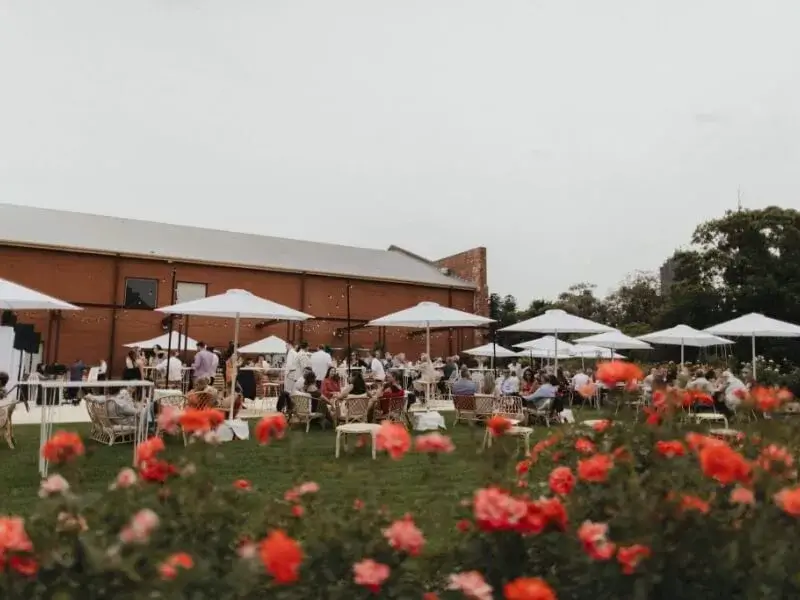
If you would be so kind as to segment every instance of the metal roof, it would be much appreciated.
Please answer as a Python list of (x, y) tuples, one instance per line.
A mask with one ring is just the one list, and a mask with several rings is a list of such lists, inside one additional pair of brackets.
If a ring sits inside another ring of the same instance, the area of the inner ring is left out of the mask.
[(373, 249), (225, 231), (131, 219), (0, 203), (0, 243), (150, 258), (285, 271), (347, 276), (358, 278), (404, 282), (443, 287), (474, 289), (474, 284), (445, 274), (433, 263), (401, 251)]

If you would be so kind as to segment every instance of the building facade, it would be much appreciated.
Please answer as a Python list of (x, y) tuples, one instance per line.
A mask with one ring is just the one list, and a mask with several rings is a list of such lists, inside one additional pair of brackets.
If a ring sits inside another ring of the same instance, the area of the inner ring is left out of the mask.
[[(16, 314), (20, 323), (33, 323), (42, 336), (42, 360), (68, 363), (78, 359), (90, 364), (105, 358), (116, 374), (122, 366), (127, 344), (161, 335), (169, 324), (154, 308), (239, 288), (316, 316), (305, 323), (282, 323), (242, 320), (239, 343), (243, 345), (273, 334), (296, 343), (302, 340), (344, 350), (349, 343), (352, 348), (381, 348), (415, 357), (424, 351), (424, 332), (401, 329), (363, 327), (367, 321), (427, 300), (466, 311), (486, 314), (486, 252), (481, 248), (443, 259), (440, 265), (396, 248), (381, 251), (165, 225), (106, 217), (0, 205), (0, 276), (80, 306), (84, 310), (57, 314), (23, 311)], [(232, 320), (192, 317), (177, 322), (176, 327), (195, 339), (223, 348), (234, 338)], [(452, 354), (477, 344), (481, 332), (465, 329), (434, 332), (431, 352), (436, 355)], [(192, 244), (180, 244), (180, 236), (205, 238), (210, 247), (230, 246), (215, 263), (203, 255), (192, 259)], [(238, 265), (232, 253), (238, 247), (247, 258)], [(327, 273), (314, 268), (316, 254)], [(170, 248), (157, 240), (168, 235)]]

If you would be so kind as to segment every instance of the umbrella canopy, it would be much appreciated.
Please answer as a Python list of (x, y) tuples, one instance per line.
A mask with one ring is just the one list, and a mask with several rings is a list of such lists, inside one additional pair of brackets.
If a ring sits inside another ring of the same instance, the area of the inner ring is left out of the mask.
[(525, 349), (540, 350), (544, 352), (548, 352), (552, 354), (557, 352), (567, 354), (574, 348), (574, 345), (562, 340), (558, 340), (555, 336), (543, 336), (543, 337), (518, 344), (514, 347)]
[(443, 327), (476, 327), (490, 324), (493, 320), (485, 317), (468, 313), (440, 305), (433, 302), (422, 302), (413, 307), (370, 321), (367, 325), (372, 326), (415, 328), (426, 328), (426, 353), (430, 361), (430, 328)]
[(166, 307), (156, 309), (157, 311), (169, 314), (194, 315), (225, 318), (246, 318), (303, 321), (314, 317), (307, 314), (275, 302), (254, 295), (246, 290), (232, 289), (224, 293)]
[(433, 302), (422, 302), (413, 307), (393, 313), (369, 322), (369, 326), (417, 328), (456, 327), (473, 327), (490, 324), (494, 320), (481, 316), (475, 315), (437, 304)]
[(800, 337), (800, 326), (768, 317), (757, 313), (751, 313), (703, 330), (711, 334), (721, 336), (774, 337)]
[[(239, 321), (244, 318), (296, 321), (303, 321), (314, 317), (276, 302), (261, 298), (245, 290), (237, 289), (231, 289), (225, 293), (156, 309), (160, 312), (170, 314), (192, 315), (235, 319), (234, 336), (234, 347), (238, 352)], [(233, 374), (231, 378), (231, 396), (235, 396), (236, 374), (236, 361), (234, 360)], [(232, 421), (235, 403), (231, 402), (230, 417)]]
[(491, 343), (478, 347), (463, 351), (464, 354), (468, 354), (473, 356), (505, 358), (518, 356), (518, 353), (501, 346)]
[(569, 351), (564, 350), (559, 347), (558, 353), (552, 350), (547, 350), (531, 348), (517, 352), (515, 356), (523, 358), (571, 359), (575, 356)]
[(244, 346), (239, 348), (239, 352), (245, 354), (262, 354), (266, 355), (275, 354), (285, 354), (287, 351), (287, 342), (276, 336), (272, 335), (271, 336)]
[(574, 340), (576, 344), (584, 344), (598, 346), (602, 348), (615, 349), (634, 349), (651, 350), (652, 346), (646, 342), (626, 335), (617, 329), (612, 331), (598, 334), (581, 338)]
[(681, 364), (684, 364), (684, 350), (685, 346), (698, 347), (706, 347), (718, 345), (732, 344), (733, 342), (724, 338), (718, 337), (709, 333), (695, 329), (686, 325), (681, 324), (669, 329), (667, 329), (640, 336), (636, 338), (653, 344), (674, 345), (679, 345), (681, 348)]
[(13, 282), (0, 278), (0, 309), (7, 310), (82, 310), (81, 308)]
[(125, 344), (125, 347), (132, 348), (151, 349), (157, 346), (164, 348), (171, 348), (177, 350), (182, 350), (185, 346), (188, 351), (197, 351), (197, 344), (196, 340), (177, 332), (172, 332), (172, 334), (168, 333), (158, 337), (143, 341)]
[(753, 379), (756, 379), (756, 356), (755, 337), (777, 337), (781, 338), (800, 337), (800, 326), (768, 317), (758, 313), (750, 313), (706, 329), (705, 331), (714, 335), (741, 337), (746, 336), (751, 337)]
[(671, 328), (639, 336), (637, 339), (654, 344), (672, 345), (676, 345), (696, 347), (706, 347), (718, 345), (732, 344), (732, 341), (693, 328), (682, 324)]
[(580, 343), (574, 345), (571, 353), (572, 357), (589, 358), (601, 358), (624, 359), (626, 357), (613, 351), (611, 348), (595, 345)]
[(556, 335), (560, 333), (599, 333), (613, 331), (611, 327), (597, 323), (587, 319), (570, 314), (560, 309), (551, 309), (540, 315), (501, 329), (502, 332), (530, 332), (547, 333)]

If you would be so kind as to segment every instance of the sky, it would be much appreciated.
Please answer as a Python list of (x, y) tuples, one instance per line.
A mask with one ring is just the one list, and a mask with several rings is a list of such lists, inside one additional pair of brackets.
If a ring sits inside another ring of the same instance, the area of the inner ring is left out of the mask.
[(535, 298), (551, 298), (576, 282), (591, 282), (604, 295), (631, 271), (656, 269), (676, 248), (687, 244), (696, 225), (737, 206), (737, 193), (747, 209), (773, 205), (800, 208), (800, 3), (795, 0), (269, 0), (4, 0), (0, 5), (0, 201), (378, 248), (394, 244), (434, 260), (475, 246), (487, 246), (490, 290), (516, 296), (523, 305)]

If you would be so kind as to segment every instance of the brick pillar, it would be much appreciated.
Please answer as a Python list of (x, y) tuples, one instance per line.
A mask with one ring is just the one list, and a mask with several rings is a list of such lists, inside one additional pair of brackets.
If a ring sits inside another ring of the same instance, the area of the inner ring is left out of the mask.
[(476, 291), (473, 306), (473, 313), (489, 317), (489, 308), (488, 304), (489, 294), (487, 279), (487, 252), (485, 247), (478, 247), (460, 253), (437, 260), (435, 264), (439, 267), (449, 269), (452, 275), (476, 285)]

